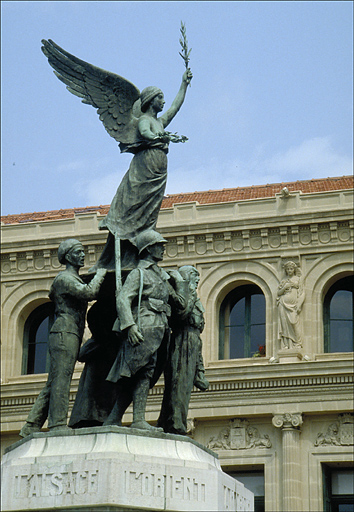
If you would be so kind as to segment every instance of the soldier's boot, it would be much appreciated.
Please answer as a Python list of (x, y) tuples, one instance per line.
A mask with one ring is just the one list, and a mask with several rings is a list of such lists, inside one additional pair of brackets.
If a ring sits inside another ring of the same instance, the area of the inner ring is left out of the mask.
[(41, 427), (37, 425), (27, 422), (26, 422), (24, 426), (22, 428), (19, 433), (20, 436), (24, 438), (36, 432), (40, 432), (41, 431)]
[(133, 421), (130, 428), (134, 428), (146, 430), (163, 432), (163, 428), (155, 427), (145, 421), (145, 412), (147, 400), (150, 384), (148, 379), (141, 379), (137, 384), (133, 393)]
[(116, 401), (113, 408), (108, 417), (103, 424), (104, 426), (111, 425), (122, 426), (122, 419), (125, 412), (128, 407), (132, 401), (132, 394), (131, 390), (122, 384), (123, 383), (118, 382), (117, 387), (117, 396)]

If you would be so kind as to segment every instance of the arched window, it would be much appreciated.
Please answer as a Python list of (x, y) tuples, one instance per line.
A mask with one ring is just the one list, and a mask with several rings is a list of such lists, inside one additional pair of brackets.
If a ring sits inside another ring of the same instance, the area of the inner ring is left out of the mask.
[(349, 276), (339, 280), (331, 286), (324, 299), (324, 350), (329, 353), (334, 352), (350, 352), (354, 350), (353, 311), (353, 300), (354, 276)]
[(36, 308), (29, 316), (26, 321), (24, 329), (23, 351), (22, 374), (35, 374), (48, 372), (49, 368), (49, 360), (47, 352), (49, 333), (54, 321), (54, 305), (52, 302), (48, 302)]
[(260, 288), (255, 285), (242, 285), (231, 291), (226, 297), (221, 305), (219, 323), (220, 327), (219, 348), (219, 359), (230, 359), (250, 357), (256, 354), (265, 355), (265, 298)]

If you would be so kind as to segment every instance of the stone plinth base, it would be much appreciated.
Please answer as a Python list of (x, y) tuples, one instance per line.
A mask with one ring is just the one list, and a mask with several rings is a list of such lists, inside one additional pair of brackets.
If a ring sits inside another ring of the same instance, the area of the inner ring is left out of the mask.
[(303, 357), (301, 352), (300, 349), (282, 349), (278, 351), (278, 358), (280, 363), (288, 362), (290, 363), (295, 362), (302, 361)]
[(102, 512), (151, 510), (158, 511), (253, 511), (253, 494), (240, 483), (221, 470), (217, 455), (189, 438), (156, 432), (150, 432), (122, 427), (108, 426), (51, 433), (36, 433), (14, 444), (6, 450), (2, 464), (2, 512), (13, 511), (33, 511), (48, 512), (54, 509), (69, 512), (98, 511)]

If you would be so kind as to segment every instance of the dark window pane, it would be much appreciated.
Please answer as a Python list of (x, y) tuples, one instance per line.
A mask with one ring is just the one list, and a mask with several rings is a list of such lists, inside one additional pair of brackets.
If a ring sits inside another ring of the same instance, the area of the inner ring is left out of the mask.
[(264, 512), (265, 508), (264, 499), (264, 473), (260, 471), (256, 471), (254, 472), (229, 472), (228, 474), (240, 482), (244, 484), (247, 489), (254, 493), (254, 512)]
[(255, 496), (264, 496), (264, 476), (263, 472), (241, 472), (229, 473), (232, 477), (244, 484), (246, 488), (253, 492)]
[(250, 348), (252, 356), (254, 353), (259, 351), (259, 346), (264, 346), (265, 334), (265, 324), (261, 325), (252, 325), (250, 329), (251, 331), (251, 346)]
[(263, 294), (256, 294), (251, 296), (251, 324), (258, 323), (265, 323), (265, 298)]
[(36, 344), (41, 343), (47, 343), (48, 339), (48, 333), (49, 319), (47, 316), (41, 323), (38, 328), (36, 334), (35, 338), (35, 342)]
[(265, 299), (259, 287), (255, 285), (243, 285), (236, 288), (228, 294), (223, 303), (220, 310), (220, 357), (231, 358), (233, 359), (238, 358), (251, 357), (255, 352), (259, 350), (258, 345), (265, 345)]
[(330, 324), (330, 328), (331, 352), (349, 352), (353, 351), (353, 321), (348, 321), (332, 320)]
[(230, 330), (230, 357), (231, 359), (242, 358), (244, 357), (244, 327), (231, 327)]
[(354, 350), (353, 312), (353, 298), (354, 276), (349, 276), (339, 280), (331, 286), (325, 297), (323, 306), (324, 322), (324, 348), (325, 352), (350, 352)]
[(337, 507), (338, 512), (354, 512), (354, 503), (352, 502), (353, 503), (342, 504), (344, 503), (338, 504), (338, 509)]
[(41, 373), (45, 373), (46, 371), (47, 348), (47, 343), (39, 343), (34, 346), (35, 355), (34, 364), (34, 372), (32, 372), (36, 374)]
[(335, 495), (343, 495), (354, 494), (354, 471), (349, 469), (347, 470), (332, 470), (331, 480), (332, 494)]
[(229, 320), (229, 324), (232, 325), (244, 325), (245, 321), (245, 298), (241, 298), (235, 305), (232, 309), (230, 315)]
[(330, 316), (331, 320), (334, 319), (353, 319), (353, 293), (347, 290), (338, 290), (333, 296), (331, 301), (330, 310)]
[(42, 373), (48, 371), (47, 364), (48, 359), (47, 352), (49, 333), (54, 320), (54, 303), (48, 302), (38, 307), (31, 313), (26, 322), (24, 331), (23, 360), (22, 372), (25, 374)]

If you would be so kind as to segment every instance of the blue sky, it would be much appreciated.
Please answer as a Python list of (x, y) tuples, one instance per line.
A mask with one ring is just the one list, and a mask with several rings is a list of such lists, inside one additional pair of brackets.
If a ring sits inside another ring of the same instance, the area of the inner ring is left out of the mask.
[(185, 65), (179, 55), (180, 21), (185, 21), (191, 54), (190, 66), (194, 76), (182, 108), (168, 129), (190, 138), (186, 144), (170, 144), (167, 193), (188, 192), (352, 174), (353, 3), (348, 1), (282, 2), (255, 1), (201, 2), (43, 1), (1, 1), (2, 49), (2, 215), (7, 214), (109, 204), (130, 162), (130, 154), (120, 154), (116, 141), (107, 134), (94, 108), (83, 104), (55, 76), (41, 50), (41, 39), (51, 39), (69, 52), (90, 63), (125, 77), (141, 90), (148, 85), (156, 85), (163, 90), (168, 108), (179, 88)]

